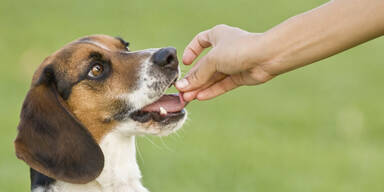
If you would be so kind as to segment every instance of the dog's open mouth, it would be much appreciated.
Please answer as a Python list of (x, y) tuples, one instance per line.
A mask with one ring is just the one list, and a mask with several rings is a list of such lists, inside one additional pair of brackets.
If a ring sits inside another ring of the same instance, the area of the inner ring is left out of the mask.
[(185, 112), (184, 107), (188, 104), (184, 100), (181, 93), (177, 94), (166, 94), (161, 97), (156, 101), (153, 103), (146, 106), (140, 110), (134, 112), (129, 116), (134, 120), (143, 123), (147, 122), (153, 119), (154, 121), (161, 122), (165, 122), (165, 123), (171, 120), (177, 120), (184, 116)]

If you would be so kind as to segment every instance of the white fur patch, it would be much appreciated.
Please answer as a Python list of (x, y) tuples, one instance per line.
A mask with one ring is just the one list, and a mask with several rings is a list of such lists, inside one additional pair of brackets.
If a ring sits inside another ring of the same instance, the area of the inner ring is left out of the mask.
[(101, 141), (100, 146), (104, 154), (105, 162), (103, 170), (99, 176), (95, 180), (85, 184), (74, 184), (58, 181), (52, 186), (49, 192), (121, 192), (148, 192), (148, 190), (142, 186), (140, 181), (141, 175), (136, 159), (135, 137), (133, 136), (126, 137), (116, 130), (106, 135)]
[(141, 177), (141, 173), (136, 160), (136, 156), (135, 137), (131, 136), (127, 137), (119, 132), (118, 130), (114, 130), (103, 138), (100, 145), (105, 157), (105, 165), (103, 170), (99, 177), (96, 180), (102, 187), (106, 191), (127, 191), (144, 192), (148, 192), (142, 185), (140, 181)]
[(106, 46), (103, 44), (96, 41), (84, 41), (89, 43), (97, 46), (108, 51), (110, 51), (110, 49)]
[(41, 187), (38, 187), (34, 189), (33, 188), (32, 192), (46, 192), (45, 188)]
[[(153, 61), (152, 63), (150, 57), (143, 61), (141, 66), (140, 69), (138, 77), (139, 77), (136, 84), (137, 89), (129, 93), (124, 94), (117, 96), (119, 99), (123, 99), (124, 100), (132, 106), (135, 110), (139, 109), (152, 102), (156, 101), (159, 98), (157, 97), (150, 98), (150, 95), (157, 95), (161, 96), (159, 95), (163, 93), (157, 93), (152, 89), (149, 88), (149, 86), (158, 80), (153, 77), (149, 75), (149, 71), (150, 65), (153, 65)], [(150, 49), (143, 51), (145, 52), (149, 52), (152, 54), (158, 50), (159, 49)]]

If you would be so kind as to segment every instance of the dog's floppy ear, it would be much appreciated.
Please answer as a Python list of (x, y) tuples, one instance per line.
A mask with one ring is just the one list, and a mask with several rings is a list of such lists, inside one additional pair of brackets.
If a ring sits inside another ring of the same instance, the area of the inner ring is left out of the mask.
[(86, 183), (96, 178), (102, 171), (104, 164), (104, 156), (99, 146), (88, 131), (69, 111), (65, 103), (57, 91), (54, 71), (52, 65), (48, 65), (42, 72), (37, 82), (33, 84), (27, 95), (23, 104), (18, 127), (18, 134), (15, 143), (16, 154), (18, 158), (24, 161), (32, 168), (50, 177), (67, 182), (81, 184)]

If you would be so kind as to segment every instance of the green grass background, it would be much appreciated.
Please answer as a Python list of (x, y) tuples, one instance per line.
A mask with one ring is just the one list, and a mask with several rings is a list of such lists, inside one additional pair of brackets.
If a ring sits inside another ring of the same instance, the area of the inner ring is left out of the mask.
[[(187, 107), (190, 113), (188, 123), (176, 134), (164, 138), (148, 137), (138, 139), (139, 154), (138, 158), (143, 174), (143, 182), (151, 191), (164, 192), (181, 191), (185, 192), (208, 191), (231, 192), (235, 191), (318, 192), (330, 191), (335, 192), (384, 192), (384, 88), (384, 39), (380, 38), (307, 67), (283, 75), (263, 85), (252, 87), (244, 87), (211, 101), (192, 103)], [(28, 191), (29, 185), (28, 166), (15, 158), (13, 146), (21, 104), (28, 89), (33, 71), (45, 57), (68, 42), (87, 34), (98, 34), (119, 35), (131, 42), (131, 50), (137, 50), (153, 47), (175, 46), (180, 57), (184, 48), (194, 35), (217, 24), (225, 23), (255, 32), (262, 32), (292, 16), (322, 4), (326, 0), (266, 0), (208, 1), (204, 0), (140, 1), (121, 0), (117, 1), (82, 1), (68, 0), (22, 1), (0, 0), (0, 67), (0, 191)], [(189, 67), (183, 67), (183, 72), (187, 72)]]

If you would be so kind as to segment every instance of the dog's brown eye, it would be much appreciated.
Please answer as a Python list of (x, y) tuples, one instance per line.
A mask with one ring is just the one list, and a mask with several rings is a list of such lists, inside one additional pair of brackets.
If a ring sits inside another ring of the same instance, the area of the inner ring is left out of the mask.
[(89, 72), (88, 75), (91, 77), (97, 77), (101, 75), (103, 73), (104, 69), (102, 65), (98, 64), (96, 64), (96, 66), (95, 64)]

